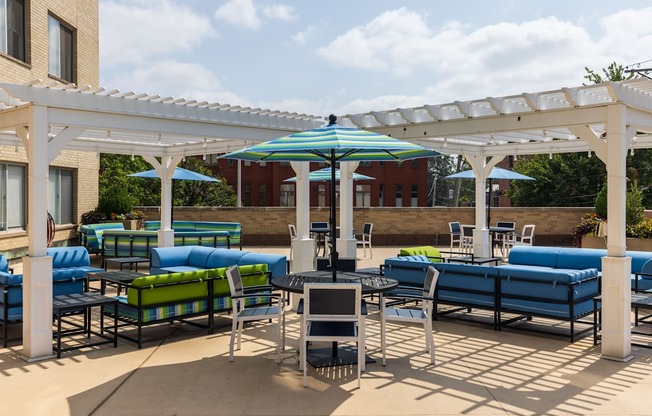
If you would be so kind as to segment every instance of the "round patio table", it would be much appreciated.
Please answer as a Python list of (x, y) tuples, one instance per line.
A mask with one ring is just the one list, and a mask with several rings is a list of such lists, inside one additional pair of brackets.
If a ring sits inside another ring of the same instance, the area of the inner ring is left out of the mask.
[[(362, 292), (364, 295), (378, 293), (393, 289), (398, 285), (398, 281), (384, 276), (365, 273), (338, 271), (336, 283), (361, 283), (362, 287)], [(303, 293), (303, 283), (332, 283), (332, 270), (323, 270), (321, 271), (315, 271), (301, 272), (278, 277), (272, 279), (271, 284), (279, 289), (295, 293)]]

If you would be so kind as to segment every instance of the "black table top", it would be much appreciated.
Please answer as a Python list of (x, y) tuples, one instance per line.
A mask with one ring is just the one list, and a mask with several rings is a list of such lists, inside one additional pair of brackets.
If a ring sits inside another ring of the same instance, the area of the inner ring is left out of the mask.
[(63, 295), (58, 295), (53, 297), (53, 308), (56, 312), (58, 310), (73, 309), (81, 307), (99, 306), (111, 303), (116, 303), (117, 299), (99, 294), (94, 292), (86, 292), (82, 293), (79, 293)]
[(122, 271), (114, 270), (116, 271), (93, 272), (88, 274), (90, 277), (111, 282), (126, 282), (128, 283), (139, 277), (147, 275), (139, 272), (129, 271)]
[(133, 263), (150, 262), (150, 259), (146, 257), (106, 257), (104, 262), (121, 263)]
[[(362, 294), (369, 294), (383, 292), (395, 288), (398, 284), (397, 280), (367, 273), (362, 273), (337, 271), (337, 283), (362, 283)], [(296, 293), (303, 293), (303, 283), (332, 283), (332, 271), (327, 271), (316, 271), (302, 272), (274, 278), (271, 281), (272, 285), (280, 289)]]

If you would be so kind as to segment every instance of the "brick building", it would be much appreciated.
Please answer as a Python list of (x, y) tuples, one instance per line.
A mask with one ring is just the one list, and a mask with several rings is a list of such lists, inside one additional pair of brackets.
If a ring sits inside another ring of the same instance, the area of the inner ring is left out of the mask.
[[(355, 172), (375, 178), (375, 180), (361, 181), (354, 181), (354, 207), (424, 207), (428, 205), (428, 159), (417, 159), (400, 162), (361, 162)], [(241, 162), (242, 206), (295, 206), (295, 183), (284, 182), (287, 178), (295, 177), (295, 173), (289, 162), (252, 162)], [(239, 161), (220, 159), (213, 154), (205, 160), (215, 175), (223, 177), (236, 189)], [(330, 205), (330, 197), (328, 182), (311, 182), (310, 205), (314, 207), (325, 207)], [(311, 163), (310, 171), (323, 168), (328, 165), (324, 162)]]
[[(7, 0), (0, 3), (6, 9), (0, 15), (0, 82), (25, 83), (37, 79), (97, 87), (99, 82), (99, 13), (97, 0)], [(64, 151), (50, 164), (48, 183), (48, 209), (56, 223), (55, 244), (62, 244), (76, 235), (76, 230), (81, 214), (96, 207), (98, 200), (98, 184), (99, 158), (96, 153)], [(27, 174), (27, 161), (23, 145), (19, 146), (19, 138), (12, 132), (17, 146), (0, 146), (0, 251), (11, 259), (26, 254), (27, 240), (26, 236), (27, 204), (26, 198)]]

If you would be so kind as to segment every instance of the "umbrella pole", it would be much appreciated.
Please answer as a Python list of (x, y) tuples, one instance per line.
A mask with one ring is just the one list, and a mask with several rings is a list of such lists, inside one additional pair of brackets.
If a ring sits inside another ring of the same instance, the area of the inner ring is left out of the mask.
[(338, 255), (336, 247), (336, 205), (335, 178), (336, 177), (335, 170), (336, 157), (335, 153), (335, 149), (331, 149), (330, 153), (331, 173), (331, 187), (330, 219), (331, 249), (330, 256), (331, 256), (330, 260), (332, 271), (332, 278), (333, 282), (337, 282), (337, 277), (336, 273), (338, 260)]

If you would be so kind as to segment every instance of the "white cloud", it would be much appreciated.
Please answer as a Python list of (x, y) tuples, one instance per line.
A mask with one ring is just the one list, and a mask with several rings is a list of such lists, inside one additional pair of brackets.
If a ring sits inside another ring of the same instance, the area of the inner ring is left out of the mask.
[(235, 105), (247, 106), (249, 101), (223, 88), (218, 77), (208, 69), (199, 64), (178, 62), (171, 60), (155, 63), (151, 65), (135, 68), (132, 72), (117, 74), (113, 85), (119, 85), (123, 91), (144, 92), (150, 94), (158, 94), (163, 97), (168, 96), (190, 100), (217, 102)]
[(102, 22), (100, 26), (100, 44), (101, 62), (103, 67), (127, 63), (132, 64), (144, 63), (150, 58), (161, 54), (190, 49), (198, 45), (203, 39), (218, 36), (210, 24), (209, 19), (171, 0), (143, 0), (128, 2), (121, 2), (114, 0), (100, 2), (100, 13), (102, 17)]
[(214, 14), (215, 18), (226, 22), (232, 25), (242, 27), (249, 29), (258, 29), (261, 24), (256, 7), (252, 0), (230, 0), (217, 9)]
[(266, 16), (272, 19), (280, 20), (285, 21), (290, 21), (297, 20), (298, 16), (295, 11), (295, 9), (291, 6), (283, 4), (274, 4), (263, 8), (263, 11)]
[(291, 38), (296, 44), (300, 45), (304, 45), (312, 38), (321, 31), (319, 30), (325, 26), (321, 25), (309, 25), (305, 30), (298, 32), (291, 36)]
[(396, 83), (411, 81), (416, 77), (423, 77), (424, 91), (415, 99), (399, 94), (359, 99), (344, 105), (346, 109), (360, 108), (389, 109), (403, 106), (405, 102), (437, 103), (540, 91), (582, 85), (585, 67), (600, 70), (614, 60), (624, 65), (648, 59), (652, 45), (652, 35), (648, 23), (652, 18), (652, 8), (621, 11), (601, 19), (602, 32), (592, 37), (586, 29), (578, 24), (553, 17), (546, 17), (520, 23), (505, 22), (474, 28), (457, 21), (450, 21), (439, 27), (429, 26), (422, 16), (405, 8), (382, 13), (364, 25), (356, 27), (337, 37), (329, 45), (316, 50), (319, 56), (337, 66), (365, 71), (387, 72), (397, 78)]

